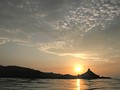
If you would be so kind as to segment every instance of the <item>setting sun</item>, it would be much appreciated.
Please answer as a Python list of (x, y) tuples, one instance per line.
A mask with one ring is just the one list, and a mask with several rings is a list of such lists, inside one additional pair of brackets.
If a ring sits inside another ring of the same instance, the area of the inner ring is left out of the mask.
[(75, 67), (75, 72), (78, 74), (80, 74), (82, 70), (82, 67), (78, 65)]

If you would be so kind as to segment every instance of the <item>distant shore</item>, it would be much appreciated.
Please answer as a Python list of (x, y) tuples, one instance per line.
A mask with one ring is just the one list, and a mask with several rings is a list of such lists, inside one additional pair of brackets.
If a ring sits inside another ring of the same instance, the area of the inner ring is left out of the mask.
[(101, 76), (94, 74), (91, 70), (87, 69), (89, 70), (83, 74), (75, 76), (74, 75), (66, 74), (59, 74), (51, 72), (41, 72), (41, 71), (28, 68), (24, 67), (16, 66), (4, 66), (0, 65), (0, 78), (34, 78), (49, 79), (111, 79), (111, 77), (103, 77), (105, 76), (99, 77)]

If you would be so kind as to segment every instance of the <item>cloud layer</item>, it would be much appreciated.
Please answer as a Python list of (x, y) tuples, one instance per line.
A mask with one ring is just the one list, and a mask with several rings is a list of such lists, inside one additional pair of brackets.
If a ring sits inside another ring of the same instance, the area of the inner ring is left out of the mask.
[(29, 46), (33, 46), (40, 50), (45, 52), (62, 56), (69, 55), (83, 59), (87, 59), (101, 61), (99, 60), (107, 61), (112, 60), (115, 56), (119, 57), (120, 53), (119, 43), (120, 33), (119, 28), (120, 30), (120, 1), (118, 0), (65, 0), (1, 0), (0, 3), (0, 10), (1, 8), (0, 17), (0, 45), (7, 44), (7, 42), (13, 42), (20, 45)]

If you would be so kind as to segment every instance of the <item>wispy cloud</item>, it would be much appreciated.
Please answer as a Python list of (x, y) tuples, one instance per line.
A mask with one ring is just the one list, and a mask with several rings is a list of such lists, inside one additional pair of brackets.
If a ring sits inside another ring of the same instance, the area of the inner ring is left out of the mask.
[(1, 38), (0, 39), (1, 39), (1, 43), (4, 44), (7, 42), (11, 42), (20, 43), (25, 43), (29, 42), (31, 37), (29, 35), (22, 31), (18, 30), (10, 30), (4, 29), (0, 29), (0, 34)]
[(0, 38), (0, 45), (4, 44), (9, 41), (7, 38), (1, 37)]

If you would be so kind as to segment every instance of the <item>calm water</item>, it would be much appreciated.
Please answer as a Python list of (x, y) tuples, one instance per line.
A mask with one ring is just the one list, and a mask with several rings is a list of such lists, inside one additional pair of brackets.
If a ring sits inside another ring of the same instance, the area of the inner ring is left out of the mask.
[(13, 79), (1, 78), (0, 81), (0, 90), (120, 90), (120, 79), (104, 79), (94, 80), (90, 80), (74, 79), (69, 80), (59, 79)]

